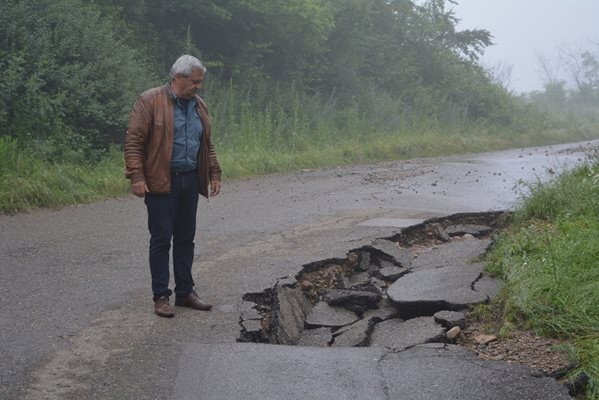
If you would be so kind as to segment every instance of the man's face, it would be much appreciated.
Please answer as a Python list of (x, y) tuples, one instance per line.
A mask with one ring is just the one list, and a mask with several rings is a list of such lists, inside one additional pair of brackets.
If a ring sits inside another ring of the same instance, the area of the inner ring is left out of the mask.
[(174, 80), (172, 87), (174, 92), (177, 96), (185, 99), (189, 99), (193, 97), (198, 91), (201, 87), (203, 82), (204, 76), (203, 71), (194, 69), (190, 76), (177, 75)]

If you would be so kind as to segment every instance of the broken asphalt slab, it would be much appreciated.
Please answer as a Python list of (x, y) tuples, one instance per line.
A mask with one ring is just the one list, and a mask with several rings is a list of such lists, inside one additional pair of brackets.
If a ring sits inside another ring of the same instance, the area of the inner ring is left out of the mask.
[[(240, 322), (242, 329), (241, 341), (246, 341), (290, 345), (297, 345), (303, 330), (324, 327), (338, 329), (362, 319), (373, 326), (395, 314), (404, 320), (427, 316), (428, 324), (416, 324), (422, 331), (422, 341), (401, 342), (400, 349), (431, 341), (443, 341), (444, 330), (431, 316), (438, 311), (463, 310), (474, 304), (486, 303), (497, 294), (498, 283), (493, 279), (483, 275), (485, 264), (479, 261), (491, 244), (492, 226), (498, 228), (504, 214), (498, 212), (460, 214), (428, 220), (389, 239), (374, 239), (372, 244), (346, 251), (346, 257), (316, 261), (305, 264), (294, 280), (287, 278), (261, 293), (247, 294), (248, 298), (256, 303), (264, 318), (259, 332), (252, 332), (243, 315)], [(368, 346), (372, 329), (359, 329), (356, 338), (349, 341), (354, 346)], [(400, 336), (416, 321), (407, 321), (396, 334)], [(380, 309), (382, 317), (372, 319), (372, 309)], [(401, 273), (382, 273), (397, 268)], [(377, 327), (377, 337), (385, 337)], [(382, 311), (390, 307), (393, 312)], [(391, 322), (380, 326), (389, 326)]]
[[(568, 398), (567, 389), (548, 374), (504, 362), (479, 359), (474, 351), (451, 344), (466, 324), (464, 311), (474, 304), (486, 303), (496, 296), (499, 286), (496, 280), (484, 274), (485, 264), (482, 259), (492, 242), (491, 235), (501, 227), (502, 212), (459, 214), (428, 220), (390, 238), (375, 238), (372, 243), (347, 251), (346, 258), (327, 259), (305, 264), (294, 280), (287, 278), (261, 293), (248, 294), (248, 298), (256, 302), (264, 317), (260, 332), (242, 331), (240, 342), (279, 344), (264, 351), (290, 358), (287, 368), (299, 366), (298, 375), (290, 378), (284, 368), (265, 373), (277, 376), (282, 393), (268, 397), (269, 390), (260, 386), (249, 398), (288, 398), (443, 399), (447, 398), (556, 399)], [(406, 269), (396, 276), (380, 281), (382, 271), (391, 268)], [(269, 355), (264, 359), (256, 355), (257, 364), (251, 370), (259, 374), (261, 362), (268, 364)], [(358, 383), (359, 389), (373, 392), (355, 395), (355, 386), (346, 384), (347, 380)], [(315, 395), (301, 383), (303, 379), (318, 389)], [(380, 285), (367, 289), (377, 280)], [(242, 315), (240, 326), (246, 326)], [(313, 355), (314, 361), (305, 361)], [(360, 383), (366, 377), (368, 382)]]
[(472, 262), (484, 254), (490, 244), (490, 240), (470, 238), (458, 240), (434, 247), (418, 255), (412, 262), (412, 272), (399, 279), (388, 288), (387, 293), (391, 301), (396, 304), (402, 317), (412, 316), (416, 311), (420, 315), (431, 315), (435, 312), (445, 310), (459, 310), (464, 309), (473, 304), (484, 303), (488, 302), (497, 292), (498, 283), (485, 278), (484, 285), (476, 285), (482, 279), (485, 266), (483, 262)]
[(328, 348), (238, 343), (234, 344), (191, 344), (184, 346), (174, 387), (174, 398), (185, 400), (207, 399), (214, 400), (245, 400), (250, 399), (273, 400), (346, 400), (354, 399), (383, 400), (445, 400), (449, 399), (472, 400), (554, 400), (571, 399), (566, 388), (551, 378), (543, 376), (524, 366), (480, 359), (473, 353), (454, 345), (433, 344), (417, 346), (399, 353), (393, 353), (379, 347), (357, 348)]

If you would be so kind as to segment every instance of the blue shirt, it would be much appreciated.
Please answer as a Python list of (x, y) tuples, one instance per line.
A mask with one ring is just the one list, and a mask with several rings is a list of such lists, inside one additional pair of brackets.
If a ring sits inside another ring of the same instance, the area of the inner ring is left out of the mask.
[(174, 134), (173, 149), (171, 165), (171, 170), (181, 172), (195, 170), (197, 167), (197, 160), (200, 147), (203, 128), (202, 122), (196, 109), (197, 100), (194, 96), (190, 99), (184, 99), (176, 97), (174, 103)]

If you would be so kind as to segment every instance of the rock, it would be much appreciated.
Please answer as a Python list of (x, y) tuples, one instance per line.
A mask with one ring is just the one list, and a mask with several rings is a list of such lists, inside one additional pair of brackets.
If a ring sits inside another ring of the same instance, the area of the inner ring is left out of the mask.
[(304, 321), (312, 306), (299, 288), (285, 287), (277, 285), (275, 289), (275, 295), (272, 314), (273, 322), (273, 331), (271, 337), (272, 342), (280, 344), (293, 345), (297, 343), (304, 328)]
[(351, 265), (356, 266), (359, 262), (360, 258), (358, 254), (354, 252), (352, 252), (347, 255), (347, 262)]
[(256, 304), (252, 302), (244, 301), (243, 302), (241, 306), (241, 318), (243, 321), (252, 320), (259, 320), (263, 317), (262, 316), (256, 308)]
[(356, 314), (344, 308), (329, 306), (326, 302), (322, 301), (315, 305), (305, 320), (305, 323), (310, 326), (333, 327), (339, 327), (348, 325), (358, 320)]
[(450, 225), (445, 228), (446, 233), (450, 236), (462, 236), (468, 234), (474, 236), (480, 236), (485, 235), (492, 231), (491, 227), (483, 225), (467, 224), (458, 224), (454, 225)]
[(354, 286), (366, 283), (368, 283), (370, 279), (370, 274), (367, 272), (360, 272), (352, 274), (348, 279), (348, 282), (349, 286)]
[(365, 291), (375, 293), (381, 295), (383, 294), (383, 291), (380, 286), (378, 286), (371, 280), (367, 281), (369, 282), (365, 282), (355, 285), (352, 286), (348, 289), (359, 291)]
[(389, 285), (385, 282), (374, 277), (371, 277), (370, 281), (372, 285), (373, 285), (382, 293), (384, 293), (385, 290), (388, 286)]
[(586, 373), (582, 372), (572, 379), (568, 381), (566, 381), (565, 386), (568, 390), (570, 396), (576, 396), (583, 392), (584, 388), (588, 385), (590, 378)]
[(331, 306), (351, 304), (360, 306), (364, 306), (368, 308), (374, 308), (383, 297), (379, 294), (368, 291), (345, 290), (341, 289), (328, 289), (323, 295), (323, 300), (325, 301)]
[(434, 314), (434, 318), (436, 322), (449, 329), (455, 326), (459, 326), (462, 329), (464, 329), (466, 324), (465, 321), (465, 316), (462, 312), (444, 310), (438, 312)]
[(297, 345), (301, 346), (325, 347), (329, 345), (333, 337), (331, 332), (331, 328), (321, 327), (323, 328), (311, 329), (305, 329), (301, 334), (301, 335)]
[(378, 322), (384, 321), (398, 315), (398, 311), (394, 305), (387, 299), (385, 297), (379, 304), (377, 309), (373, 309), (369, 310), (364, 313), (363, 318), (371, 320)]
[(335, 332), (333, 335), (335, 339), (331, 347), (351, 347), (362, 346), (366, 344), (368, 339), (371, 328), (370, 322), (366, 319), (362, 319)]
[(480, 334), (475, 336), (475, 340), (478, 344), (482, 345), (486, 345), (492, 342), (497, 341), (497, 336), (493, 335), (490, 335)]
[(313, 286), (312, 282), (311, 282), (308, 280), (303, 280), (301, 283), (301, 288), (304, 290), (308, 290), (312, 288)]
[(458, 326), (454, 326), (445, 333), (447, 339), (452, 342), (459, 336), (461, 332), (461, 328)]
[(448, 242), (452, 239), (450, 237), (443, 227), (440, 223), (432, 223), (431, 222), (430, 227), (434, 235), (440, 240), (444, 242)]
[(395, 264), (405, 268), (410, 268), (412, 260), (412, 256), (410, 251), (406, 249), (401, 248), (398, 243), (390, 240), (384, 239), (378, 239), (373, 242), (372, 247), (388, 255), (393, 259)]
[(376, 274), (377, 277), (385, 281), (394, 281), (398, 279), (410, 271), (408, 269), (392, 265), (380, 269)]
[(360, 254), (360, 260), (357, 266), (357, 270), (360, 271), (368, 271), (370, 267), (371, 262), (370, 257), (370, 252), (366, 251), (361, 251)]
[(371, 346), (376, 346), (388, 348), (397, 351), (401, 351), (419, 344), (438, 341), (443, 339), (445, 331), (440, 325), (436, 324), (432, 317), (419, 317), (404, 322), (399, 319), (390, 319), (376, 325), (371, 337)]
[(363, 315), (364, 313), (373, 307), (367, 306), (356, 305), (351, 303), (347, 303), (343, 305), (344, 308), (354, 313), (359, 316)]

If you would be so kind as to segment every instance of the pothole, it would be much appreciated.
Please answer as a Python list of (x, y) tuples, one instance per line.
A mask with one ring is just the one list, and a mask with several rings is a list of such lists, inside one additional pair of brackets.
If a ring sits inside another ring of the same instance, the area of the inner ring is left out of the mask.
[(429, 220), (409, 227), (392, 236), (375, 240), (371, 245), (349, 250), (346, 258), (322, 260), (305, 265), (294, 279), (283, 279), (261, 293), (248, 293), (243, 296), (247, 306), (240, 317), (241, 334), (238, 341), (291, 345), (335, 347), (381, 346), (396, 351), (431, 342), (453, 342), (465, 324), (464, 311), (472, 305), (487, 302), (498, 293), (498, 282), (483, 273), (484, 265), (480, 260), (492, 243), (492, 235), (502, 226), (506, 212), (458, 214)]

